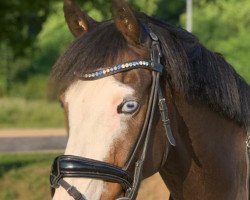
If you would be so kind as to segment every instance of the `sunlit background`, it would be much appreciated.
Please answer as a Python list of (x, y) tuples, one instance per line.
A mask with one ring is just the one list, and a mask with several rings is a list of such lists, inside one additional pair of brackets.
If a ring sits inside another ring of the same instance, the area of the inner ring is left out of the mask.
[[(48, 99), (48, 79), (51, 68), (60, 54), (64, 52), (67, 47), (73, 40), (64, 20), (63, 11), (63, 0), (0, 0), (0, 7), (0, 126), (0, 130), (10, 130), (37, 129), (64, 128), (64, 119), (62, 110), (57, 102)], [(206, 47), (223, 55), (246, 81), (250, 83), (250, 4), (250, 0), (193, 0), (192, 31)], [(54, 154), (24, 154), (12, 154), (0, 153), (0, 199), (6, 200), (21, 199), (49, 199), (49, 195), (44, 198), (44, 193), (48, 194), (47, 174), (49, 170), (49, 166)], [(186, 27), (186, 0), (130, 0), (131, 4), (138, 10), (177, 26)], [(79, 2), (84, 10), (91, 16), (98, 21), (106, 20), (111, 18), (110, 7), (110, 2), (106, 0), (83, 0)], [(31, 170), (36, 171), (37, 178), (29, 174)], [(16, 185), (13, 186), (12, 178)]]

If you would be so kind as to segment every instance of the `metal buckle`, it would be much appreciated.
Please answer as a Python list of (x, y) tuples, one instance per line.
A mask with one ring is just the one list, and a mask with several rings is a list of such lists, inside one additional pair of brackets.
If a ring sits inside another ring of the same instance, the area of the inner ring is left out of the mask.
[(248, 136), (246, 140), (246, 144), (247, 148), (250, 148), (250, 136)]
[(158, 103), (160, 112), (161, 112), (162, 120), (163, 123), (167, 125), (171, 124), (170, 123), (170, 120), (167, 113), (168, 112), (166, 104), (166, 102), (165, 98), (160, 98)]
[(165, 107), (166, 102), (165, 98), (160, 98), (159, 101), (159, 109), (162, 111), (166, 110)]
[(50, 186), (53, 188), (59, 188), (60, 184), (59, 186), (58, 182), (60, 180), (60, 176), (55, 176), (55, 175), (51, 173), (50, 176)]
[(58, 182), (62, 177), (59, 166), (60, 158), (58, 157), (60, 156), (56, 157), (52, 165), (50, 175), (50, 183), (51, 187), (56, 188), (58, 188), (60, 185), (59, 186)]

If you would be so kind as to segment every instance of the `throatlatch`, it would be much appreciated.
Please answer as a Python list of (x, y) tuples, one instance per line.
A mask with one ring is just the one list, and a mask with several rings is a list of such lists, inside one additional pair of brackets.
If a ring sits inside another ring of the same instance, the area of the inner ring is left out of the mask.
[[(141, 180), (142, 170), (144, 162), (146, 157), (151, 131), (157, 99), (160, 112), (167, 139), (170, 145), (175, 146), (176, 143), (171, 130), (170, 123), (166, 101), (162, 94), (159, 81), (161, 75), (163, 70), (163, 66), (161, 63), (162, 54), (158, 37), (154, 34), (150, 28), (146, 28), (147, 31), (152, 41), (151, 48), (151, 60), (136, 60), (116, 65), (112, 67), (91, 72), (82, 75), (74, 74), (83, 80), (94, 80), (133, 69), (144, 68), (152, 70), (152, 76), (153, 78), (147, 111), (142, 130), (133, 150), (125, 166), (122, 168), (103, 162), (85, 158), (75, 156), (67, 155), (60, 156), (55, 159), (52, 168), (50, 178), (51, 187), (55, 189), (61, 186), (76, 200), (86, 200), (86, 197), (77, 189), (66, 182), (63, 178), (67, 177), (100, 179), (106, 181), (120, 183), (125, 191), (125, 196), (117, 199), (120, 200), (133, 200), (136, 198)], [(133, 167), (133, 164), (139, 152), (141, 145), (142, 147), (141, 153), (135, 164), (133, 177), (128, 171), (129, 168)], [(165, 154), (166, 156), (168, 153), (168, 149), (167, 147)]]

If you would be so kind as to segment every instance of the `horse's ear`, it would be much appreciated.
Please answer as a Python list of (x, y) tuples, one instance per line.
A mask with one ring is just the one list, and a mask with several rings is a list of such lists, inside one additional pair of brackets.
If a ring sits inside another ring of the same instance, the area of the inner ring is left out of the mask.
[(73, 35), (76, 37), (87, 32), (92, 29), (97, 25), (97, 22), (93, 20), (93, 19), (83, 12), (81, 10), (78, 4), (73, 0), (64, 0), (64, 15), (69, 28)]
[(139, 44), (140, 42), (140, 32), (141, 30), (140, 25), (132, 9), (125, 0), (112, 0), (112, 12), (114, 21), (118, 30), (121, 32), (128, 42), (131, 42), (135, 44)]

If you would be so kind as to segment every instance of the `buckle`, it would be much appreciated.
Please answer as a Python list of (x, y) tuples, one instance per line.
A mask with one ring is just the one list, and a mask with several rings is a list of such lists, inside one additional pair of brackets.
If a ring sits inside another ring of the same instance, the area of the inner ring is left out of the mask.
[(59, 186), (58, 182), (62, 177), (59, 166), (60, 158), (60, 156), (59, 156), (55, 158), (51, 167), (50, 177), (49, 180), (50, 178), (50, 183), (51, 187), (56, 188), (60, 187)]
[(50, 176), (50, 186), (53, 188), (57, 188), (61, 185), (58, 184), (58, 182), (60, 178), (60, 176), (58, 176), (58, 177), (51, 173)]
[(250, 136), (247, 136), (246, 143), (247, 148), (249, 149), (250, 147)]

